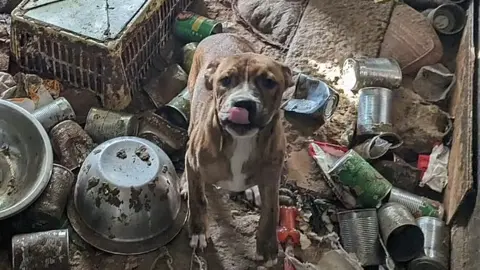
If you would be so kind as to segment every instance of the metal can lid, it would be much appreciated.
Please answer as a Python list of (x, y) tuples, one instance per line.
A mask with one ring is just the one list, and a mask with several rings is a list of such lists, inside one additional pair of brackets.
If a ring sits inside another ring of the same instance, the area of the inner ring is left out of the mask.
[(355, 90), (355, 89), (358, 85), (358, 64), (356, 60), (352, 58), (349, 58), (344, 61), (341, 74), (342, 74), (342, 76), (343, 86), (344, 90), (349, 91)]
[(424, 256), (421, 257), (416, 259), (415, 259), (409, 264), (408, 269), (411, 270), (447, 270), (448, 268), (440, 262), (431, 258)]

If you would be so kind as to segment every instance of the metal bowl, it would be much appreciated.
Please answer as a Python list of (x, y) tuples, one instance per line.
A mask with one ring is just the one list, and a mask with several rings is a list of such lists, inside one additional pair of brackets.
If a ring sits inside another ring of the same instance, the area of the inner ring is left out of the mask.
[(153, 143), (141, 138), (125, 136), (109, 140), (96, 147), (85, 160), (80, 170), (72, 199), (69, 203), (68, 210), (68, 216), (73, 227), (86, 242), (99, 249), (110, 253), (127, 255), (145, 253), (156, 249), (168, 243), (179, 233), (187, 218), (188, 212), (187, 202), (181, 199), (179, 191), (180, 183), (172, 162), (164, 151)]
[(39, 197), (47, 185), (51, 176), (53, 165), (53, 154), (51, 144), (48, 135), (38, 120), (37, 120), (26, 110), (17, 105), (5, 100), (0, 100), (0, 220), (10, 217), (20, 212), (26, 208)]

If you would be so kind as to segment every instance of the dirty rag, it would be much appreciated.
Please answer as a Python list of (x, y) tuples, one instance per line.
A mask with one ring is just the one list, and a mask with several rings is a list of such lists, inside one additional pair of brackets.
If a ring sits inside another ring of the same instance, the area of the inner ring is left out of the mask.
[(448, 182), (448, 165), (449, 151), (448, 147), (447, 147), (442, 144), (435, 145), (430, 156), (430, 160), (426, 171), (419, 185), (422, 187), (426, 185), (435, 191), (441, 193), (447, 184)]

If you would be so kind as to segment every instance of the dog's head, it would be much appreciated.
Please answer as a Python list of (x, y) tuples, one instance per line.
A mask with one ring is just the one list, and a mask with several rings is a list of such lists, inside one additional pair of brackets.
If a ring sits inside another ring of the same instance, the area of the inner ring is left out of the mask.
[(280, 107), (283, 93), (287, 88), (293, 85), (292, 78), (292, 74), (290, 68), (276, 61), (269, 57), (252, 53), (246, 53), (219, 59), (210, 63), (207, 68), (205, 75), (205, 79), (206, 89), (213, 90), (216, 98), (216, 106), (221, 126), (234, 137), (248, 137), (256, 135), (261, 128), (267, 125), (278, 111)]

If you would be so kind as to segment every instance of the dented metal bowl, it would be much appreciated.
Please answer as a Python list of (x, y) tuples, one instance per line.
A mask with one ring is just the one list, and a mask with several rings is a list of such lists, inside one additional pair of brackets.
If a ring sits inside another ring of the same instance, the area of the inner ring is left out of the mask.
[(74, 192), (73, 197), (68, 206), (68, 216), (73, 227), (80, 236), (87, 242), (98, 249), (115, 254), (140, 254), (154, 250), (168, 243), (178, 234), (187, 219), (188, 209), (186, 201), (181, 199), (179, 191), (180, 183), (171, 160), (163, 150), (148, 140), (136, 137), (124, 136), (109, 140), (96, 147), (87, 157), (80, 170)]
[(24, 210), (39, 197), (47, 185), (52, 174), (53, 162), (53, 154), (51, 144), (48, 135), (38, 120), (35, 119), (28, 111), (13, 103), (4, 100), (0, 100), (0, 220), (14, 215)]

